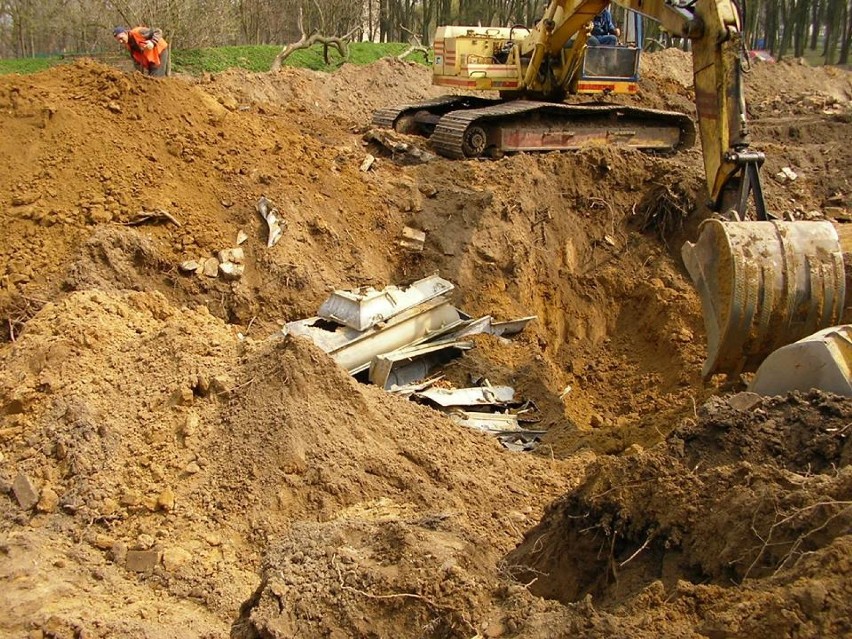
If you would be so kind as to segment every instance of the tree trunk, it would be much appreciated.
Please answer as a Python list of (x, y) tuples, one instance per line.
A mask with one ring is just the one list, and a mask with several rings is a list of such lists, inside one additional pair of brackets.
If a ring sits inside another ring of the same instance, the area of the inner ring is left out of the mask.
[(793, 35), (794, 41), (794, 55), (797, 57), (803, 57), (807, 41), (807, 35), (809, 7), (809, 0), (797, 0), (796, 9), (794, 15), (794, 31)]
[(758, 48), (757, 43), (760, 33), (760, 24), (759, 20), (761, 10), (762, 0), (755, 0), (755, 2), (747, 4), (748, 10), (744, 27), (746, 32), (748, 48)]
[(838, 42), (843, 35), (844, 28), (845, 6), (846, 0), (829, 0), (827, 12), (827, 26), (825, 56), (825, 64), (829, 65), (834, 63), (835, 55), (837, 51)]
[(780, 42), (776, 59), (780, 61), (786, 54), (792, 39), (792, 29), (793, 31), (792, 18), (793, 13), (791, 5), (794, 0), (781, 0), (779, 4), (782, 7), (781, 18), (782, 29), (780, 38)]
[(778, 27), (779, 5), (779, 0), (769, 0), (767, 4), (766, 19), (766, 49), (770, 51), (773, 55), (777, 56), (778, 46), (778, 35), (777, 31)]
[(825, 0), (814, 0), (811, 16), (811, 23), (810, 48), (812, 51), (816, 50), (820, 29), (822, 25), (825, 4)]
[(849, 64), (850, 46), (852, 46), (852, 12), (847, 5), (845, 8), (846, 16), (845, 25), (846, 23), (845, 31), (841, 48), (840, 57), (838, 63), (841, 64)]

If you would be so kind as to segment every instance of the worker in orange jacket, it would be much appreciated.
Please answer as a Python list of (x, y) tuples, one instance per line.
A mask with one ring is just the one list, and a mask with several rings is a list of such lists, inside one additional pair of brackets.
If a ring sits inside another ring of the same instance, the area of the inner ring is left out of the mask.
[(113, 32), (114, 38), (123, 44), (130, 53), (134, 62), (135, 68), (144, 74), (161, 78), (167, 74), (169, 64), (169, 53), (168, 44), (162, 36), (162, 32), (158, 29), (153, 29), (141, 26), (130, 29), (119, 25)]

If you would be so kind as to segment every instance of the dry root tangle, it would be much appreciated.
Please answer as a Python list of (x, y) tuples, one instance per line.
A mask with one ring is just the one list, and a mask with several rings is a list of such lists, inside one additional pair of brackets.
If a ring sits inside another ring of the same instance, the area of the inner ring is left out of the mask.
[[(742, 580), (747, 579), (762, 563), (772, 571), (770, 575), (774, 576), (786, 568), (795, 566), (798, 561), (810, 553), (805, 548), (809, 540), (818, 533), (825, 530), (834, 522), (852, 514), (852, 501), (840, 501), (832, 499), (825, 499), (796, 509), (780, 510), (776, 503), (773, 521), (766, 532), (760, 533), (756, 521), (760, 508), (757, 509), (750, 529), (760, 542), (753, 560), (744, 573)], [(848, 530), (849, 522), (839, 521), (840, 529)], [(785, 548), (784, 554), (776, 555), (771, 550)]]
[(663, 184), (655, 184), (648, 192), (636, 209), (634, 223), (640, 232), (651, 232), (656, 235), (665, 243), (675, 235), (683, 231), (684, 223), (691, 211), (691, 201), (689, 195), (677, 185), (671, 187)]
[(9, 303), (3, 311), (4, 317), (1, 336), (3, 341), (15, 342), (23, 330), (27, 322), (47, 303), (47, 301), (21, 295), (16, 295), (9, 300)]
[[(353, 593), (363, 597), (375, 600), (412, 599), (425, 603), (429, 608), (443, 616), (451, 626), (455, 626), (454, 620), (458, 620), (463, 624), (467, 630), (476, 633), (476, 629), (470, 621), (466, 619), (464, 614), (453, 608), (438, 603), (429, 598), (419, 594), (406, 592), (382, 594), (375, 594), (346, 584), (343, 573), (339, 565), (336, 560), (338, 556), (334, 555), (331, 560), (331, 562), (337, 574), (340, 588), (344, 591)], [(438, 620), (433, 620), (433, 624)]]

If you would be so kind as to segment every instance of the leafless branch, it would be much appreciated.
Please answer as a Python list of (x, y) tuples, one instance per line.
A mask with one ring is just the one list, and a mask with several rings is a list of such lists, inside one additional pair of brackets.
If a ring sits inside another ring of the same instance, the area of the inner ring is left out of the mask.
[(347, 41), (357, 29), (353, 29), (343, 37), (323, 35), (315, 29), (309, 34), (306, 33), (303, 25), (303, 13), (300, 7), (299, 14), (297, 23), (301, 34), (300, 40), (295, 43), (288, 44), (276, 56), (271, 67), (271, 71), (276, 71), (280, 69), (284, 60), (296, 50), (308, 49), (316, 43), (324, 44), (325, 57), (326, 63), (328, 63), (327, 50), (328, 46), (334, 46), (344, 61), (349, 59), (349, 52)]
[(417, 52), (423, 53), (426, 62), (429, 62), (430, 49), (422, 44), (420, 37), (402, 25), (401, 29), (409, 34), (409, 47), (397, 56), (396, 55), (397, 60), (403, 61), (406, 57), (412, 53)]

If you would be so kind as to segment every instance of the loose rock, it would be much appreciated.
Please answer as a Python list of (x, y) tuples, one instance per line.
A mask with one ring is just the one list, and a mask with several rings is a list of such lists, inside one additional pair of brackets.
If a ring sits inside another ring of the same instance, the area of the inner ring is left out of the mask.
[(145, 573), (151, 573), (160, 562), (162, 554), (159, 550), (154, 549), (150, 550), (127, 550), (125, 563), (126, 569), (132, 572)]
[(748, 411), (762, 403), (763, 397), (757, 393), (749, 392), (742, 392), (728, 398), (727, 401), (732, 408), (743, 411)]
[(31, 510), (39, 501), (39, 495), (37, 490), (28, 476), (22, 473), (15, 478), (12, 485), (12, 489), (19, 504), (24, 510)]
[(37, 510), (42, 513), (51, 513), (56, 511), (59, 503), (59, 496), (52, 488), (46, 487), (41, 493), (41, 495), (36, 506)]
[(196, 273), (201, 267), (203, 270), (203, 265), (195, 260), (188, 260), (183, 262), (179, 266), (179, 270), (184, 273)]
[(162, 510), (169, 512), (173, 510), (175, 505), (175, 495), (171, 488), (167, 487), (160, 494), (157, 499), (157, 507)]
[(203, 270), (203, 274), (208, 277), (213, 278), (218, 277), (219, 271), (219, 261), (215, 258), (208, 258), (204, 263)]
[(245, 266), (241, 264), (237, 264), (230, 262), (226, 262), (219, 265), (219, 270), (223, 278), (227, 280), (232, 281), (240, 279), (244, 273), (245, 269)]
[(192, 554), (184, 549), (179, 547), (164, 549), (162, 556), (163, 565), (166, 571), (173, 572), (178, 569), (192, 559)]

